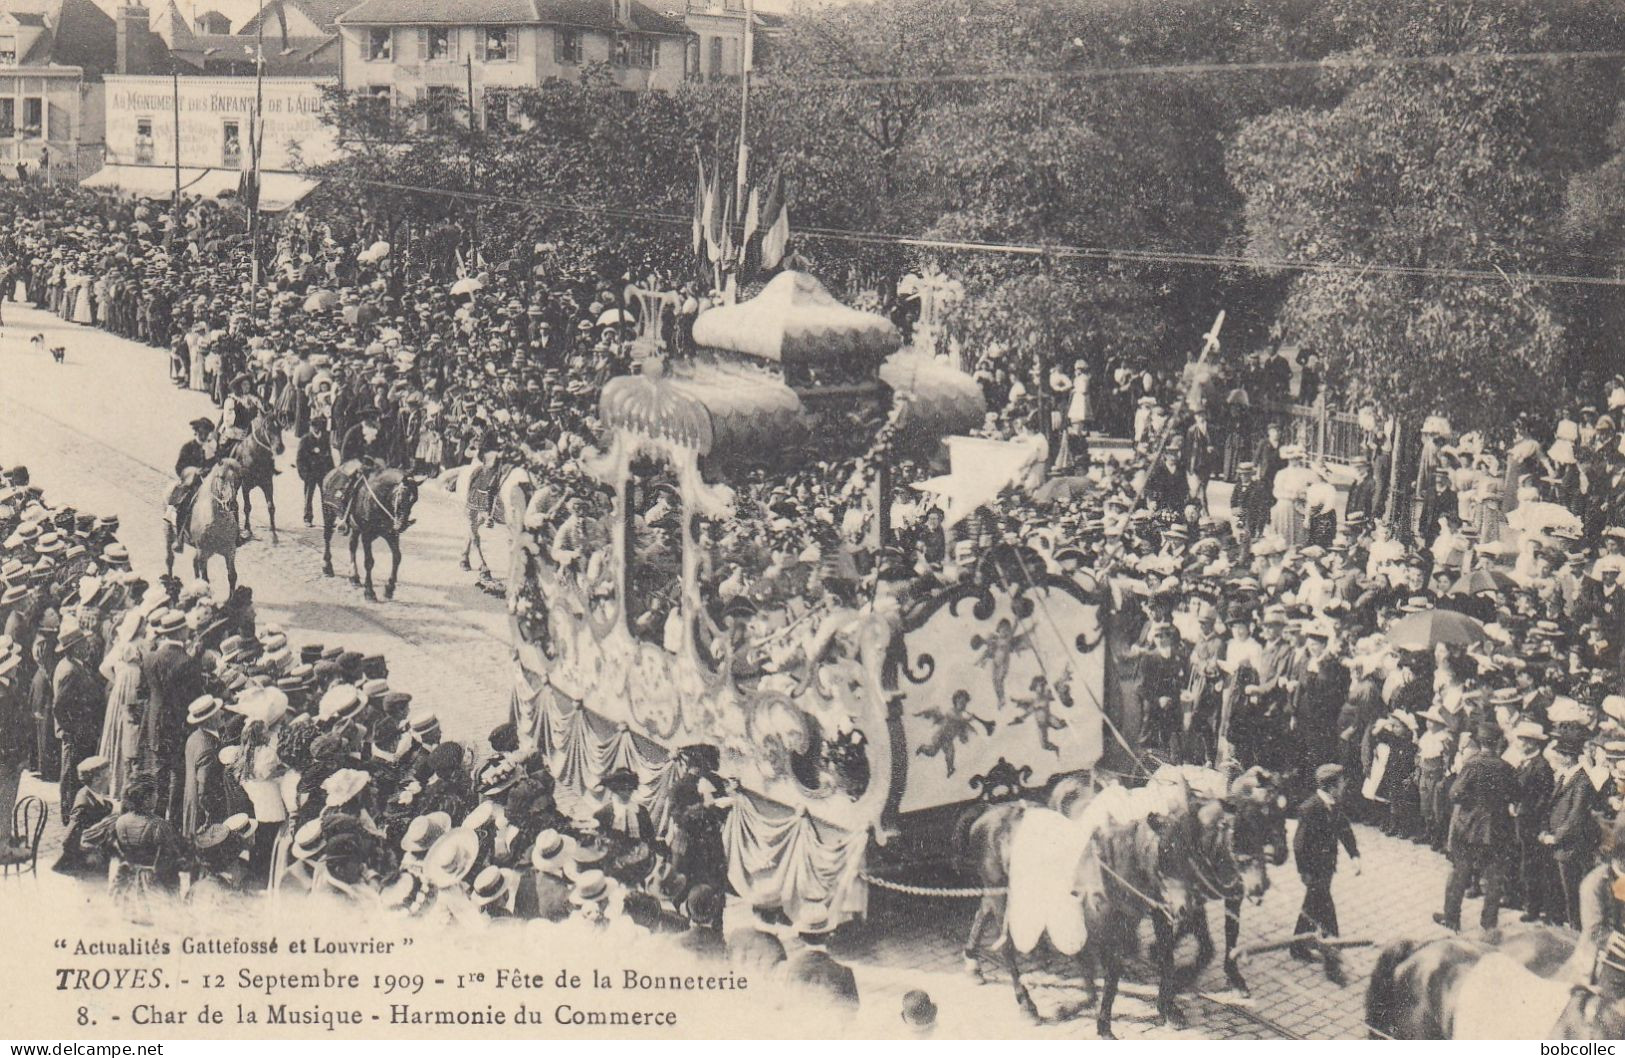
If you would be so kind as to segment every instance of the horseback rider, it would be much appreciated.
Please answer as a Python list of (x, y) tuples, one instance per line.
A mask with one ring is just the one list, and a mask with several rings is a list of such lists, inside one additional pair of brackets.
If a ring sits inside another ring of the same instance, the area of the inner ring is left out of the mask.
[(385, 465), (387, 447), (376, 413), (368, 409), (360, 421), (346, 431), (340, 446), (340, 468), (345, 475), (346, 489), (339, 511), (338, 528), (341, 533), (348, 532), (348, 520), (354, 500), (366, 474)]
[(219, 457), (217, 441), (214, 435), (214, 425), (209, 419), (200, 417), (190, 423), (194, 436), (181, 447), (175, 466), (177, 481), (168, 498), (166, 506), (166, 518), (174, 530), (174, 545), (177, 552), (183, 549), (183, 537), (187, 516), (203, 479), (215, 465)]
[(229, 393), (224, 405), (220, 437), (221, 445), (247, 438), (255, 420), (264, 412), (263, 404), (250, 388), (250, 377), (246, 374), (239, 374), (232, 380)]

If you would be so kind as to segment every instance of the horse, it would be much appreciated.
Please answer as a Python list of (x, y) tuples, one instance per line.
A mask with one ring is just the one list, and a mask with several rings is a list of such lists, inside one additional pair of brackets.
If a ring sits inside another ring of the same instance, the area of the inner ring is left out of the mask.
[[(195, 576), (208, 580), (208, 559), (216, 555), (223, 557), (226, 564), (229, 589), (234, 593), (237, 585), (235, 551), (239, 541), (236, 506), (241, 480), (241, 468), (233, 458), (221, 459), (203, 480), (187, 514), (187, 541), (195, 550), (193, 561)], [(167, 573), (173, 576), (176, 528), (166, 522), (165, 529)]]
[(1193, 860), (1199, 892), (1186, 926), (1177, 936), (1193, 933), (1198, 943), (1197, 959), (1190, 972), (1193, 979), (1212, 961), (1215, 951), (1207, 917), (1206, 900), (1222, 899), (1225, 917), (1224, 973), (1230, 986), (1245, 997), (1251, 993), (1240, 971), (1236, 950), (1244, 901), (1260, 904), (1269, 887), (1268, 866), (1282, 867), (1290, 851), (1286, 828), (1285, 798), (1276, 791), (1275, 778), (1263, 769), (1251, 770), (1252, 780), (1240, 782), (1224, 805), (1228, 818), (1222, 825), (1203, 831), (1210, 839)]
[[(1072, 814), (1017, 802), (994, 806), (966, 828), (961, 860), (985, 889), (1000, 889), (1008, 895), (985, 894), (964, 953), (973, 968), (982, 952), (981, 936), (995, 917), (999, 922), (996, 942), (985, 949), (990, 954), (1002, 952), (1019, 1008), (1032, 1020), (1043, 1021), (1021, 977), (1012, 920), (1020, 916), (1030, 929), (1033, 918), (1016, 900), (1041, 900), (1032, 892), (1039, 889), (1053, 900), (1039, 912), (1050, 916), (1043, 929), (1056, 951), (1073, 956), (1083, 979), (1087, 1005), (1097, 1002), (1096, 1030), (1102, 1039), (1113, 1039), (1112, 1012), (1125, 961), (1139, 952), (1139, 923), (1148, 915), (1152, 917), (1158, 985), (1156, 1004), (1158, 1022), (1182, 1027), (1187, 1020), (1174, 997), (1174, 937), (1192, 902), (1195, 884), (1190, 863), (1198, 848), (1211, 840), (1202, 834), (1223, 811), (1215, 807), (1205, 815), (1193, 807), (1183, 784), (1155, 793), (1107, 787)], [(1041, 841), (1033, 842), (1038, 859), (1024, 857), (1022, 828), (1036, 823)], [(1063, 872), (1043, 877), (1026, 893), (1020, 875), (1031, 870)], [(1097, 997), (1095, 979), (1097, 963), (1104, 979)], [(1053, 901), (1075, 902), (1077, 907), (1058, 908)]]
[(274, 411), (265, 411), (255, 418), (246, 437), (237, 442), (232, 451), (233, 456), (243, 468), (241, 485), (242, 503), (242, 533), (239, 543), (253, 539), (250, 522), (252, 490), (259, 489), (264, 495), (270, 526), (271, 541), (274, 546), (278, 542), (275, 522), (274, 483), (276, 458), (284, 453), (283, 428), (280, 418)]
[[(393, 468), (363, 469), (360, 486), (347, 514), (352, 584), (362, 585), (363, 581), (356, 567), (357, 544), (363, 548), (365, 567), (365, 597), (370, 601), (378, 601), (373, 582), (374, 557), (371, 544), (381, 536), (388, 543), (392, 556), (392, 567), (385, 589), (385, 599), (392, 599), (397, 585), (401, 557), (399, 537), (409, 525), (411, 512), (418, 497), (418, 482), (406, 472)], [(331, 538), (341, 513), (339, 509), (349, 478), (340, 467), (328, 472), (322, 484), (324, 575), (335, 576), (331, 556)]]
[[(462, 570), (473, 570), (472, 559), (478, 557), (478, 573), (483, 581), (491, 575), (480, 540), (480, 526), (504, 525), (512, 532), (524, 517), (534, 489), (534, 482), (528, 470), (523, 465), (510, 465), (500, 461), (488, 468), (479, 461), (456, 469), (450, 484), (453, 492), (461, 490), (464, 496), (468, 528), (468, 536), (460, 564)], [(493, 480), (499, 474), (500, 481)]]
[(1372, 1038), (1445, 1040), (1496, 1038), (1586, 1040), (1616, 1039), (1625, 1034), (1625, 999), (1620, 999), (1617, 971), (1606, 990), (1552, 978), (1571, 957), (1577, 941), (1572, 933), (1547, 926), (1509, 934), (1495, 931), (1476, 937), (1458, 935), (1422, 943), (1406, 940), (1389, 945), (1379, 956), (1368, 985), (1365, 1008), (1366, 1025)]

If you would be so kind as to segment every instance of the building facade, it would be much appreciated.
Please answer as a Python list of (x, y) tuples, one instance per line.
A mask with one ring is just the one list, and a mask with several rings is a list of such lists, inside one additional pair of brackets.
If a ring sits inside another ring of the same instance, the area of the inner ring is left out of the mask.
[(0, 175), (13, 180), (21, 171), (51, 179), (78, 179), (100, 167), (104, 142), (102, 75), (123, 68), (146, 70), (150, 62), (163, 62), (164, 46), (147, 32), (144, 9), (136, 19), (115, 21), (89, 0), (0, 0)]
[(463, 99), (472, 75), (475, 110), (483, 115), (505, 90), (536, 87), (555, 78), (575, 79), (588, 64), (605, 64), (618, 87), (625, 91), (674, 90), (686, 79), (690, 33), (679, 20), (658, 13), (636, 0), (365, 0), (340, 16), (342, 86), (348, 91), (371, 93), (401, 108), (442, 93)]
[[(179, 84), (179, 163), (183, 168), (239, 170), (249, 162), (249, 134), (255, 125), (256, 91), (255, 79), (240, 77), (110, 76), (106, 78), (106, 158), (108, 165), (153, 167), (168, 170), (176, 164), (176, 98), (174, 85)], [(320, 121), (323, 88), (334, 83), (331, 79), (266, 76), (259, 105), (263, 127), (260, 168), (267, 171), (292, 171), (336, 159), (338, 152), (331, 129)]]

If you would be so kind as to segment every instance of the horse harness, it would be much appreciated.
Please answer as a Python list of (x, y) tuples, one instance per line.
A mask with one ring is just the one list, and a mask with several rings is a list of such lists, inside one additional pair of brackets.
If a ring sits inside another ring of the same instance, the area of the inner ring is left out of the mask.
[(390, 517), (393, 530), (397, 533), (401, 531), (401, 519), (399, 513), (399, 506), (402, 490), (399, 483), (394, 491), (394, 504), (386, 504), (374, 489), (366, 473), (362, 469), (362, 484), (376, 505)]

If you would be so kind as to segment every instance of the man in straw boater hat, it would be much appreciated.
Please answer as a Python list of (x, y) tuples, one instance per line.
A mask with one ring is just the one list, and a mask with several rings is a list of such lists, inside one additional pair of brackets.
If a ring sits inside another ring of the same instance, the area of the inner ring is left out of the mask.
[(223, 772), (218, 757), (220, 746), (220, 727), (226, 715), (222, 698), (205, 694), (193, 700), (188, 709), (187, 721), (191, 729), (184, 747), (184, 792), (181, 829), (182, 835), (189, 838), (210, 823), (223, 819), (227, 813)]
[(183, 644), (186, 628), (185, 614), (175, 609), (160, 609), (149, 616), (148, 627), (153, 641), (141, 657), (142, 684), (147, 690), (148, 701), (139, 739), (141, 750), (154, 764), (154, 771), (161, 784), (160, 805), (169, 819), (180, 820), (183, 802), (185, 722), (187, 709), (205, 690), (203, 674), (199, 663)]
[(65, 625), (58, 642), (60, 657), (52, 677), (53, 712), (61, 753), (60, 805), (62, 819), (70, 815), (79, 784), (78, 763), (95, 752), (101, 729), (106, 700), (106, 690), (90, 659), (96, 645), (88, 632), (75, 622)]
[(62, 843), (62, 851), (53, 867), (57, 872), (87, 877), (106, 876), (110, 830), (116, 804), (107, 794), (106, 790), (111, 768), (109, 760), (100, 754), (80, 760), (77, 769), (81, 785), (76, 795)]
[(1534, 720), (1521, 720), (1511, 730), (1516, 757), (1513, 761), (1519, 793), (1512, 807), (1518, 854), (1517, 884), (1523, 910), (1519, 920), (1526, 923), (1538, 921), (1550, 901), (1549, 878), (1554, 870), (1548, 849), (1538, 841), (1547, 816), (1554, 783), (1553, 770), (1544, 753), (1548, 739), (1544, 727)]

